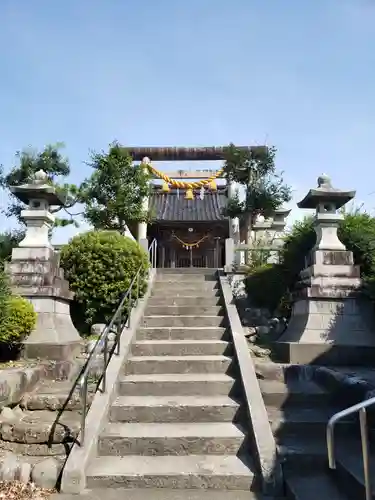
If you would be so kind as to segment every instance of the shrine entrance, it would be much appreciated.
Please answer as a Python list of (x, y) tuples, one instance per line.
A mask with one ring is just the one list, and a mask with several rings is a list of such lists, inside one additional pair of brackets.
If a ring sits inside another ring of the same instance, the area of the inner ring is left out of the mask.
[(197, 240), (199, 244), (190, 237), (183, 240), (174, 235), (167, 246), (162, 244), (160, 255), (161, 257), (161, 267), (167, 267), (186, 268), (190, 267), (203, 268), (221, 268), (224, 264), (224, 241), (219, 237), (208, 235), (203, 241)]
[(151, 226), (150, 237), (156, 237), (158, 244), (157, 267), (164, 268), (222, 268), (225, 263), (225, 233), (226, 225), (217, 225), (211, 228), (201, 224), (196, 224), (186, 228), (182, 228), (167, 226)]

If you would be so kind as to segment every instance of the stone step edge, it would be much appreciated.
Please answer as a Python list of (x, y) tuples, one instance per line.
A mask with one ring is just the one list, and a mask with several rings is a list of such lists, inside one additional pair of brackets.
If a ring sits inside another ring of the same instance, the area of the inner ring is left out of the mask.
[(232, 362), (232, 357), (223, 355), (185, 355), (177, 356), (168, 355), (164, 356), (129, 356), (127, 363), (132, 362), (158, 361), (160, 362), (179, 361), (201, 361), (199, 362), (206, 361), (225, 361)]
[(231, 422), (197, 422), (189, 423), (167, 422), (146, 423), (138, 422), (125, 423), (121, 422), (109, 422), (104, 428), (100, 435), (100, 438), (123, 438), (136, 439), (143, 438), (147, 439), (152, 438), (189, 438), (193, 437), (200, 438), (208, 438), (212, 439), (219, 438), (235, 438), (244, 439), (247, 434), (244, 428)]
[[(137, 329), (139, 330), (158, 330), (162, 329), (173, 330), (208, 330), (219, 330), (224, 332), (228, 329), (226, 327), (218, 326), (192, 326), (194, 327), (188, 326), (141, 326)], [(218, 316), (214, 316), (215, 318)]]
[[(122, 476), (126, 475), (138, 477), (144, 475), (148, 476), (169, 475), (189, 475), (218, 476), (235, 475), (254, 476), (254, 473), (248, 464), (244, 463), (241, 458), (234, 455), (220, 455), (216, 456), (198, 455), (165, 455), (162, 460), (157, 456), (146, 456), (131, 455), (124, 457), (111, 457), (110, 461), (107, 457), (98, 457), (94, 458), (87, 471), (87, 476), (95, 477), (102, 476)], [(205, 468), (203, 464), (210, 462), (211, 468)], [(220, 465), (226, 465), (225, 471)]]
[(136, 340), (133, 345), (153, 345), (157, 346), (162, 345), (195, 345), (199, 346), (200, 345), (230, 345), (231, 342), (219, 339), (171, 339), (173, 340), (167, 339), (156, 339), (154, 340)]
[(160, 382), (179, 382), (183, 383), (188, 382), (208, 382), (206, 381), (213, 382), (219, 381), (222, 382), (236, 382), (236, 379), (227, 374), (218, 372), (219, 373), (181, 373), (143, 374), (130, 374), (124, 375), (118, 380), (121, 382), (132, 381), (147, 382), (151, 381)]
[(183, 395), (181, 396), (159, 396), (148, 395), (144, 396), (119, 396), (112, 402), (112, 407), (126, 407), (130, 406), (134, 407), (139, 406), (175, 407), (188, 406), (192, 407), (209, 406), (227, 406), (240, 407), (241, 403), (228, 396), (223, 395), (213, 396), (198, 396), (200, 395), (188, 396)]

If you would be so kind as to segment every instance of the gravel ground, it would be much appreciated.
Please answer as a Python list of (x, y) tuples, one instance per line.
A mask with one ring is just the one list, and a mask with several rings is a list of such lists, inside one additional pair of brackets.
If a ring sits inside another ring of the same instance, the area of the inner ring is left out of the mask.
[(44, 500), (46, 499), (55, 492), (52, 490), (45, 490), (38, 488), (32, 484), (25, 484), (15, 481), (8, 482), (0, 481), (0, 499), (15, 500)]

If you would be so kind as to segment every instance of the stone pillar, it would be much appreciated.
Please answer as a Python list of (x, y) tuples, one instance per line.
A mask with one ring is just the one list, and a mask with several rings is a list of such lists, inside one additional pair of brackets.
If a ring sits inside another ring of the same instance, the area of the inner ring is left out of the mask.
[[(139, 243), (146, 251), (148, 250), (147, 229), (147, 223), (145, 222), (139, 222), (138, 225), (138, 238), (137, 238)], [(149, 208), (149, 199), (150, 198), (146, 197), (143, 199), (142, 206), (142, 211), (147, 212)], [(150, 163), (150, 159), (146, 157), (142, 160), (142, 165), (143, 165), (145, 169), (149, 168), (147, 167)]]
[[(281, 208), (274, 211), (272, 219), (271, 231), (272, 237), (272, 245), (277, 249), (282, 247), (284, 243), (284, 234), (286, 224), (286, 220), (285, 220), (290, 213), (292, 209), (285, 209)], [(276, 249), (274, 253), (273, 251), (271, 257), (269, 260), (270, 263), (279, 263), (279, 253)]]
[(257, 220), (253, 226), (252, 229), (252, 237), (254, 242), (261, 241), (263, 240), (266, 243), (272, 240), (272, 232), (271, 234), (272, 222), (273, 222), (271, 218), (266, 218), (263, 220)]
[[(240, 252), (235, 252), (235, 247), (240, 244), (240, 239), (239, 218), (229, 218), (229, 238), (233, 242), (225, 242), (225, 249), (226, 261), (225, 265), (226, 269), (226, 272), (230, 272), (235, 264), (236, 268), (241, 265), (241, 256)], [(235, 195), (235, 187), (233, 182), (227, 181), (228, 193), (228, 199), (232, 199)], [(230, 263), (228, 259), (232, 259)]]
[(54, 221), (54, 217), (49, 210), (50, 206), (61, 206), (64, 202), (56, 193), (54, 187), (49, 184), (47, 176), (44, 171), (38, 171), (29, 184), (12, 187), (11, 190), (16, 197), (29, 206), (20, 213), (26, 224), (26, 233), (18, 248), (13, 249), (11, 262), (6, 266), (9, 273), (13, 292), (26, 298), (32, 303), (37, 314), (37, 322), (36, 327), (24, 343), (24, 354), (26, 358), (41, 358), (59, 360), (72, 357), (80, 352), (81, 339), (70, 318), (70, 303), (73, 298), (73, 294), (69, 289), (69, 283), (64, 279), (63, 271), (59, 266), (59, 253), (55, 252), (49, 240), (48, 235)]
[(360, 300), (360, 289), (361, 283), (359, 267), (354, 265), (352, 252), (347, 250), (337, 235), (338, 224), (344, 216), (336, 211), (355, 196), (355, 191), (343, 191), (333, 188), (329, 177), (323, 175), (318, 178), (318, 188), (310, 190), (306, 197), (298, 204), (299, 208), (312, 208), (316, 210), (315, 221), (316, 243), (308, 259), (308, 267), (301, 272), (300, 281), (294, 294), (294, 303), (291, 319), (287, 329), (277, 343), (279, 352), (289, 352), (289, 361), (295, 363), (343, 364), (354, 360), (360, 349), (371, 347), (375, 349), (375, 334), (368, 328), (367, 312)]
[(235, 250), (234, 242), (233, 238), (227, 238), (225, 241), (225, 266), (224, 270), (227, 274), (228, 273), (233, 271), (233, 267), (235, 263)]

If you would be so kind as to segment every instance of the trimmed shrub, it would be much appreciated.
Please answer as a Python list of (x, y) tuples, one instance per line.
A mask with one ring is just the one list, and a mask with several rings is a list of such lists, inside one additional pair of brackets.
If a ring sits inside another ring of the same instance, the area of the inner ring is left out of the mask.
[(253, 305), (260, 308), (267, 308), (272, 312), (278, 307), (287, 291), (286, 286), (286, 280), (284, 266), (273, 264), (265, 264), (258, 267), (252, 268), (245, 280), (245, 289)]
[[(82, 316), (87, 325), (109, 321), (117, 308), (123, 295), (128, 289), (139, 268), (141, 267), (139, 285), (141, 297), (147, 288), (147, 271), (149, 267), (149, 260), (147, 252), (135, 241), (114, 231), (92, 231), (75, 236), (61, 251), (61, 265), (65, 271), (65, 275), (70, 284), (70, 288), (75, 294), (75, 300), (77, 307), (72, 314), (72, 318)], [(80, 329), (84, 326), (81, 322)]]
[(35, 326), (36, 322), (36, 314), (32, 305), (28, 300), (22, 297), (14, 295), (10, 295), (6, 301), (5, 306), (5, 313), (0, 322), (0, 344), (4, 344), (8, 347), (21, 344), (24, 339), (29, 335)]

